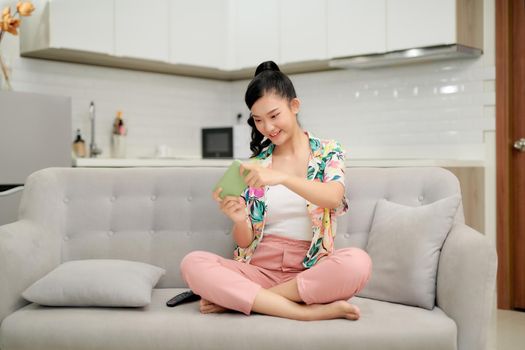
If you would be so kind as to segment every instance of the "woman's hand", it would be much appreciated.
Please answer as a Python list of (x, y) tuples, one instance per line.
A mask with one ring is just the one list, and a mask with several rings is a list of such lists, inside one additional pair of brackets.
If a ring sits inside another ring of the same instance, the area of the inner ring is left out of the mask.
[(214, 200), (220, 204), (220, 210), (227, 216), (235, 223), (237, 223), (245, 221), (247, 217), (245, 210), (246, 210), (246, 203), (242, 197), (229, 196), (225, 196), (224, 199), (220, 198), (219, 195), (223, 188), (219, 188), (213, 192), (213, 196)]
[(240, 172), (242, 176), (247, 169), (249, 172), (244, 178), (244, 180), (248, 186), (257, 188), (261, 188), (266, 185), (273, 185), (282, 184), (286, 180), (289, 175), (285, 173), (275, 170), (268, 168), (262, 167), (257, 164), (242, 163), (240, 167)]

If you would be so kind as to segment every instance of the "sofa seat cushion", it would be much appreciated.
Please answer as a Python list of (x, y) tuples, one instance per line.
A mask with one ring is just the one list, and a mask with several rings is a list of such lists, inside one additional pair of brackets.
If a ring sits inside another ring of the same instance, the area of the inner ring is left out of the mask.
[(1, 350), (70, 349), (82, 350), (95, 349), (136, 350), (175, 349), (271, 349), (275, 348), (294, 349), (317, 348), (354, 350), (415, 349), (438, 350), (456, 349), (457, 331), (455, 323), (437, 306), (432, 310), (363, 298), (355, 297), (349, 300), (360, 307), (362, 317), (357, 321), (341, 319), (320, 321), (297, 321), (254, 313), (249, 316), (236, 312), (217, 314), (200, 314), (198, 301), (171, 308), (165, 306), (166, 301), (184, 289), (153, 289), (152, 302), (143, 308), (127, 308), (51, 307), (29, 304), (5, 318), (0, 327), (0, 346)]

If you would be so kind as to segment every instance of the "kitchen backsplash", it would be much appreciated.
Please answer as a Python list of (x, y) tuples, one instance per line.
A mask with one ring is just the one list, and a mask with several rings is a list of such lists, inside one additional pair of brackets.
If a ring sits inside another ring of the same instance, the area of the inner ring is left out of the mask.
[[(291, 76), (298, 96), (302, 102), (299, 120), (303, 127), (324, 138), (335, 138), (345, 146), (349, 157), (364, 158), (429, 158), (484, 159), (484, 130), (495, 130), (495, 66), (484, 65), (482, 59), (475, 60), (457, 60), (365, 70), (350, 70), (313, 73)], [(239, 96), (243, 96), (247, 81), (232, 83), (231, 104), (234, 110), (247, 110)]]
[[(401, 158), (413, 157), (484, 159), (483, 131), (495, 129), (495, 94), (494, 90), (495, 68), (471, 60), (456, 60), (433, 63), (366, 70), (347, 70), (291, 75), (302, 104), (299, 119), (303, 127), (321, 137), (336, 138), (346, 147), (349, 157), (363, 158), (372, 157)], [(14, 61), (13, 84), (15, 90), (72, 96), (73, 128), (71, 132), (73, 141), (75, 129), (80, 128), (87, 144), (90, 140), (88, 109), (91, 100), (96, 102), (97, 145), (103, 149), (102, 157), (109, 157), (111, 128), (117, 110), (122, 110), (129, 129), (127, 145), (127, 157), (152, 156), (157, 145), (165, 144), (177, 150), (175, 155), (200, 157), (200, 127), (234, 125), (237, 112), (243, 112), (243, 123), (249, 114), (243, 99), (248, 81), (225, 82), (31, 59), (22, 58)]]
[(153, 156), (157, 145), (167, 145), (176, 150), (177, 155), (200, 156), (200, 127), (207, 125), (230, 125), (236, 120), (229, 106), (229, 83), (225, 82), (127, 70), (22, 58), (15, 61), (12, 81), (15, 90), (50, 94), (67, 95), (72, 97), (72, 142), (75, 129), (81, 129), (83, 137), (88, 145), (90, 140), (89, 105), (91, 100), (95, 102), (96, 110), (96, 142), (103, 152), (100, 157), (109, 157), (112, 126), (117, 111), (120, 110), (128, 128), (127, 143), (127, 157)]

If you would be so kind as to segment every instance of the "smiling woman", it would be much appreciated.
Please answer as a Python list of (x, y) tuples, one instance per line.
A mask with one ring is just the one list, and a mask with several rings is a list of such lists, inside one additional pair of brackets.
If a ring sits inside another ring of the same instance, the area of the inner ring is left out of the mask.
[[(250, 148), (253, 152), (252, 157), (257, 155), (280, 135), (282, 129), (280, 127), (290, 126), (290, 122), (300, 125), (297, 120), (297, 115), (300, 105), (293, 84), (286, 75), (281, 73), (277, 65), (272, 61), (267, 61), (259, 65), (256, 70), (254, 79), (250, 82), (245, 95), (245, 101), (251, 112), (248, 122), (252, 129)], [(263, 110), (266, 106), (271, 109), (267, 111)], [(263, 141), (266, 134), (267, 140)]]
[(223, 213), (233, 221), (233, 237), (237, 244), (233, 260), (205, 251), (195, 251), (186, 255), (181, 263), (181, 272), (189, 287), (201, 297), (201, 312), (206, 313), (236, 310), (249, 315), (251, 311), (298, 320), (313, 320), (342, 318), (357, 320), (360, 316), (360, 308), (346, 301), (365, 287), (370, 277), (372, 263), (367, 253), (356, 246), (334, 250), (334, 239), (336, 232), (336, 217), (348, 211), (344, 179), (344, 149), (335, 140), (321, 140), (301, 128), (296, 118), (301, 105), (291, 81), (272, 60), (259, 65), (245, 95), (245, 101), (250, 111), (249, 124), (252, 128), (250, 148), (253, 153), (249, 161), (240, 166), (240, 173), (247, 171), (244, 180), (248, 186), (241, 196), (220, 196), (220, 187), (212, 194)]

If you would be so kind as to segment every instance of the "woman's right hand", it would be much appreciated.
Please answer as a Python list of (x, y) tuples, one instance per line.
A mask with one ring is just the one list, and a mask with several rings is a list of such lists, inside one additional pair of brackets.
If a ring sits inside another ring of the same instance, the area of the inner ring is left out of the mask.
[(223, 200), (219, 195), (222, 190), (219, 186), (213, 193), (214, 200), (218, 202), (220, 206), (220, 210), (227, 216), (235, 223), (239, 223), (245, 221), (247, 217), (246, 212), (246, 204), (243, 198), (239, 196), (240, 197), (230, 196), (225, 196)]

